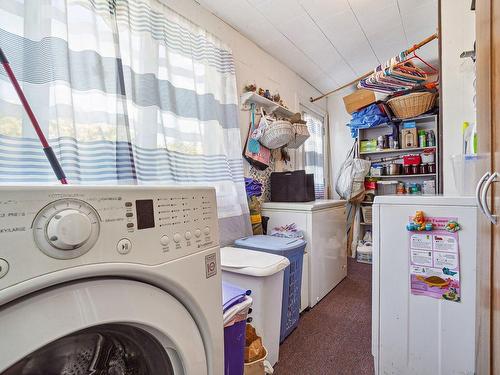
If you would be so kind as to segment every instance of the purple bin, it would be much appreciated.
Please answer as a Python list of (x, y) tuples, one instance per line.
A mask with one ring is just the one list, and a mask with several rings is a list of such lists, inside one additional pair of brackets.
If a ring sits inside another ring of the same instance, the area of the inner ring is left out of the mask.
[(251, 298), (247, 297), (250, 292), (238, 288), (227, 283), (223, 283), (223, 301), (224, 323), (224, 369), (225, 367), (224, 375), (243, 375), (244, 371), (244, 353), (245, 343), (246, 321), (248, 310), (251, 304)]

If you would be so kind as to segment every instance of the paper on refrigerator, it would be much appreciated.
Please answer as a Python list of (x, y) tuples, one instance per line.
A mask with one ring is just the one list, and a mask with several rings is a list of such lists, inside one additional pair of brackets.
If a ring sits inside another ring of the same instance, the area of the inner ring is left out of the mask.
[(446, 225), (451, 221), (456, 221), (456, 218), (442, 217), (428, 217), (426, 220), (433, 223), (433, 231), (409, 232), (410, 272), (410, 283), (411, 293), (415, 295), (423, 295), (438, 299), (443, 299), (456, 302), (460, 302), (461, 297), (460, 292), (460, 272), (459, 249), (459, 237), (458, 232), (450, 232), (445, 229)]

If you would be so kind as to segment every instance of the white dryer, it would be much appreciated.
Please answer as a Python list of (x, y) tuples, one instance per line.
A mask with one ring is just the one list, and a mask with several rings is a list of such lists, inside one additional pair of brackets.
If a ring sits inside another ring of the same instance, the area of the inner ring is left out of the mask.
[(0, 187), (0, 375), (47, 375), (114, 374), (161, 375), (223, 375), (223, 334), (220, 260), (215, 192), (212, 188), (130, 187)]

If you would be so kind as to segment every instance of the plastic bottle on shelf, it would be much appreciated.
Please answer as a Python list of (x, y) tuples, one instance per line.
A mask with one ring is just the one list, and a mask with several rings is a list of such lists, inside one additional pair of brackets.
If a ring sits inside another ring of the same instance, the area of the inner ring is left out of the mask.
[(436, 144), (435, 135), (433, 130), (429, 130), (431, 131), (427, 132), (427, 145), (428, 147), (432, 147), (436, 146)]
[(425, 130), (421, 130), (418, 132), (419, 138), (418, 136), (419, 142), (419, 147), (422, 148), (423, 148), (427, 146), (427, 137), (426, 132)]

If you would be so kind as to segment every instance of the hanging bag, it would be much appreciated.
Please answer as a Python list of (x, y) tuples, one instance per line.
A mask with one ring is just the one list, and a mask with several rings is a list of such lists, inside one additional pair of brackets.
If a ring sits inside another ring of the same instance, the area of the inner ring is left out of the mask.
[(335, 187), (336, 191), (342, 199), (351, 200), (360, 196), (364, 191), (364, 179), (370, 170), (371, 162), (367, 160), (361, 159), (355, 157), (356, 151), (356, 143), (355, 141), (340, 169)]
[(243, 156), (248, 163), (254, 167), (260, 170), (264, 170), (268, 168), (270, 164), (271, 153), (269, 149), (260, 144), (258, 148), (258, 152), (251, 152), (256, 150), (252, 147), (253, 141), (258, 142), (258, 141), (252, 138), (252, 134), (259, 128), (262, 121), (262, 119), (256, 127), (254, 117), (252, 117), (252, 121), (250, 124), (243, 152)]
[(266, 115), (263, 110), (263, 108), (260, 108), (260, 113), (261, 115), (258, 126), (254, 126), (254, 130), (252, 131), (251, 138), (256, 140), (260, 140), (262, 137), (266, 129), (273, 121), (273, 120), (270, 116), (266, 116)]

